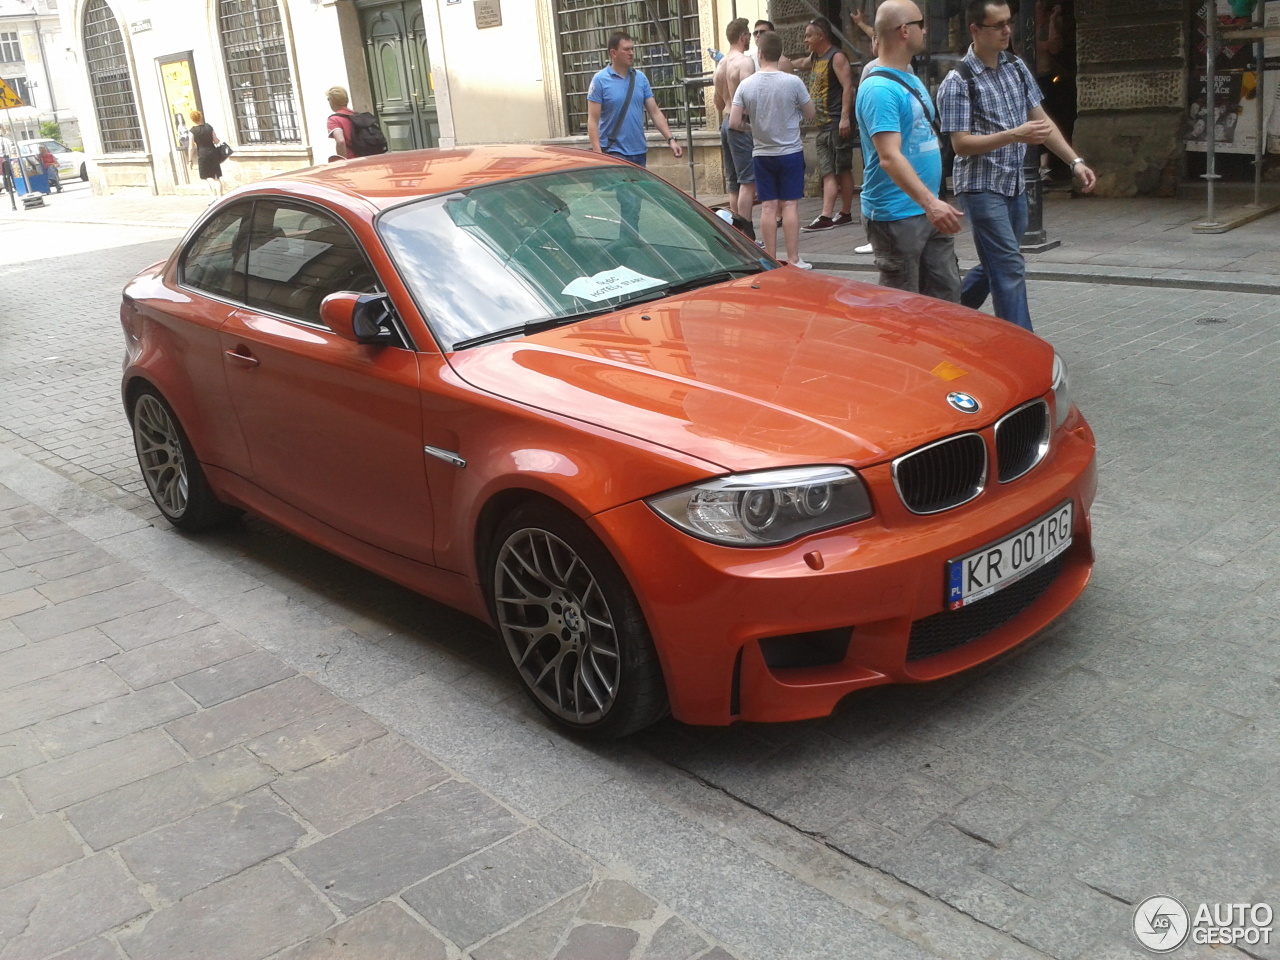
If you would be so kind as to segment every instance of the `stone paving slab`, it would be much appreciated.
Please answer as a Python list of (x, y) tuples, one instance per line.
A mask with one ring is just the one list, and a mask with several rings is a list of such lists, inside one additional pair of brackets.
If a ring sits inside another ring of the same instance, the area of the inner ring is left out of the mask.
[[(54, 563), (17, 549), (24, 573), (38, 588), (84, 594), (57, 634), (53, 620), (24, 621), (29, 633), (5, 621), (13, 642), (0, 657), (0, 719), (12, 728), (0, 740), (0, 957), (94, 960), (200, 958), (440, 957), (495, 956), (545, 940), (558, 956), (682, 958), (735, 956), (687, 921), (448, 770), (359, 709), (341, 701), (187, 600), (167, 596), (167, 589), (132, 574), (130, 598), (145, 609), (122, 614), (115, 576), (90, 583), (80, 562)], [(18, 500), (6, 480), (61, 500), (54, 475), (0, 449), (0, 504)], [(81, 535), (41, 510), (10, 511), (0, 534), (67, 542)], [(83, 549), (106, 569), (117, 567), (108, 547)], [(85, 529), (129, 529), (81, 514)], [(80, 627), (92, 610), (102, 622)]]

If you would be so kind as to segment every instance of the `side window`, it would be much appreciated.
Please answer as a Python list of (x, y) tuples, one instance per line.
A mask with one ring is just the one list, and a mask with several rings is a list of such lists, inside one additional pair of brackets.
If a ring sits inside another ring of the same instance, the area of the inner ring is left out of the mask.
[(293, 206), (282, 202), (261, 200), (256, 204), (248, 255), (248, 279), (246, 303), (252, 307), (319, 325), (319, 304), (330, 293), (341, 291), (372, 292), (380, 290), (376, 275), (350, 231), (335, 218), (314, 208)]
[(239, 301), (244, 300), (244, 242), (248, 237), (249, 203), (229, 208), (206, 223), (191, 242), (184, 254), (180, 269), (182, 282), (212, 295)]

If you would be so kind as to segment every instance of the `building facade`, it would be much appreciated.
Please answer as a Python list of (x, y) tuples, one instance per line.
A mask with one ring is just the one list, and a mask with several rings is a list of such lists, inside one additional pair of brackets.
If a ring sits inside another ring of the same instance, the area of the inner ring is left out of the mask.
[[(675, 161), (654, 135), (650, 164), (679, 187), (722, 193), (717, 114), (705, 81), (715, 65), (709, 51), (725, 47), (724, 28), (734, 16), (772, 19), (779, 25), (787, 52), (803, 53), (803, 26), (816, 15), (828, 16), (845, 34), (855, 63), (869, 56), (868, 44), (849, 22), (856, 8), (873, 21), (877, 0), (0, 0), (42, 5), (59, 17), (65, 80), (99, 190), (168, 193), (197, 189), (186, 161), (186, 133), (194, 107), (236, 151), (224, 169), (233, 184), (328, 160), (326, 90), (335, 84), (349, 89), (354, 109), (375, 112), (393, 150), (497, 142), (587, 143), (585, 93), (593, 73), (604, 65), (608, 34), (621, 26), (634, 34), (643, 68), (673, 129), (692, 130), (693, 158)], [(1100, 192), (1115, 195), (1158, 192), (1188, 174), (1185, 120), (1194, 85), (1194, 24), (1203, 0), (1028, 0), (1021, 15), (1019, 46), (1038, 58), (1039, 71), (1055, 98), (1050, 109), (1073, 130), (1073, 141), (1100, 174)], [(919, 0), (929, 25), (929, 53), (921, 68), (935, 84), (969, 45), (960, 0)], [(1215, 0), (1230, 7), (1249, 0)]]
[(23, 106), (0, 111), (0, 138), (22, 140), (41, 138), (41, 123), (58, 123), (63, 138), (75, 146), (79, 141), (79, 131), (69, 92), (68, 73), (57, 0), (0, 0), (0, 76), (23, 102)]
[[(67, 71), (97, 189), (108, 192), (135, 190), (164, 194), (199, 189), (185, 156), (191, 109), (197, 109), (236, 153), (223, 168), (230, 182), (249, 182), (274, 173), (328, 160), (326, 89), (337, 84), (348, 88), (354, 109), (375, 112), (393, 150), (490, 142), (557, 142), (586, 145), (585, 91), (591, 75), (603, 64), (608, 34), (621, 24), (637, 34), (643, 64), (674, 127), (682, 128), (687, 114), (697, 132), (699, 177), (719, 180), (718, 142), (708, 88), (693, 87), (686, 102), (685, 79), (714, 65), (704, 49), (735, 6), (764, 12), (762, 0), (408, 0), (61, 0), (61, 25), (72, 67)], [(627, 20), (660, 9), (658, 20)]]

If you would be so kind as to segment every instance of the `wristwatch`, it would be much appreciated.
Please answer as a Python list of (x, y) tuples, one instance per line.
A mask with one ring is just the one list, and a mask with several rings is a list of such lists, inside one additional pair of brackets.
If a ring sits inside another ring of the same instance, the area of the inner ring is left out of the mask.
[(1069, 167), (1073, 172), (1077, 165), (1085, 163), (1084, 158), (1077, 157), (1069, 162)]
[(677, 139), (674, 135), (667, 137), (667, 141), (669, 142), (677, 140)]

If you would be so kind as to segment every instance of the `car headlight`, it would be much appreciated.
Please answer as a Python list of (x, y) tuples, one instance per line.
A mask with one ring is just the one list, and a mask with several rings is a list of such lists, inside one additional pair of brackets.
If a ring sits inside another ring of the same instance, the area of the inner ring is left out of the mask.
[(1054, 395), (1055, 419), (1055, 429), (1062, 426), (1068, 415), (1071, 404), (1067, 366), (1060, 356), (1055, 353), (1052, 371), (1052, 387)]
[(826, 465), (784, 468), (715, 478), (646, 499), (647, 504), (663, 518), (699, 539), (731, 546), (763, 546), (781, 544), (808, 534), (866, 518), (874, 513), (866, 489), (856, 472), (847, 467)]

